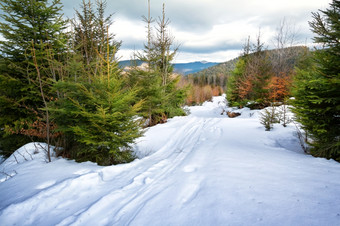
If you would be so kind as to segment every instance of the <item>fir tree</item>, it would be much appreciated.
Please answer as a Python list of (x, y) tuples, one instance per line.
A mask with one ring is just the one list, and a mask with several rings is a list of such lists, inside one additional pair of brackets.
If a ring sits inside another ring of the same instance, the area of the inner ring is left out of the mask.
[(247, 103), (245, 102), (247, 101), (242, 101), (240, 97), (239, 96), (239, 91), (238, 87), (239, 85), (239, 81), (245, 70), (246, 64), (246, 63), (245, 59), (241, 57), (237, 62), (235, 68), (232, 72), (231, 76), (228, 78), (227, 89), (227, 99), (231, 105), (236, 106), (241, 106)]
[[(66, 42), (66, 38), (64, 30), (66, 23), (62, 18), (60, 0), (54, 0), (49, 2), (46, 0), (0, 0), (1, 8), (4, 13), (1, 15), (0, 32), (4, 39), (0, 43), (1, 58), (0, 77), (1, 90), (0, 93), (0, 112), (1, 116), (0, 123), (0, 138), (1, 136), (0, 148), (6, 156), (12, 153), (16, 148), (30, 140), (22, 131), (26, 131), (34, 122), (44, 120), (44, 111), (39, 110), (44, 106), (41, 96), (40, 82), (46, 94), (51, 94), (50, 86), (45, 85), (50, 81), (59, 79), (55, 69), (54, 62), (62, 60)], [(40, 69), (41, 75), (39, 80), (35, 64), (33, 61), (34, 57)]]
[(296, 77), (294, 94), (295, 98), (294, 105), (294, 112), (296, 113), (298, 121), (302, 124), (307, 133), (311, 135), (312, 140), (311, 144), (313, 148), (311, 152), (313, 155), (340, 160), (340, 92), (339, 94), (340, 86), (340, 58), (339, 54), (340, 50), (340, 1), (333, 0), (329, 9), (323, 10), (319, 12), (313, 13), (313, 21), (310, 22), (311, 29), (316, 35), (314, 42), (321, 44), (323, 48), (315, 51), (313, 55), (314, 64), (299, 70)]
[(155, 34), (152, 33), (151, 24), (153, 21), (149, 12), (148, 18), (144, 17), (144, 20), (147, 24), (148, 33), (147, 36), (148, 43), (144, 47), (143, 53), (137, 53), (136, 55), (138, 59), (148, 63), (148, 67), (145, 69), (136, 68), (129, 73), (130, 85), (134, 84), (133, 81), (138, 81), (137, 83), (140, 87), (139, 97), (145, 100), (141, 114), (148, 119), (148, 126), (151, 126), (161, 122), (165, 122), (167, 118), (185, 114), (181, 107), (185, 99), (187, 90), (178, 87), (179, 77), (173, 74), (173, 66), (171, 62), (176, 54), (178, 47), (173, 47), (173, 38), (168, 31), (168, 26), (170, 22), (165, 16), (165, 8), (163, 4), (162, 16), (158, 20)]
[(139, 121), (135, 117), (142, 103), (140, 102), (135, 103), (136, 90), (125, 88), (123, 80), (119, 76), (118, 71), (111, 71), (110, 76), (100, 77), (89, 83), (86, 76), (79, 78), (77, 82), (70, 80), (57, 82), (54, 87), (65, 96), (54, 103), (50, 108), (53, 118), (57, 123), (59, 127), (59, 131), (63, 133), (66, 138), (67, 145), (64, 148), (64, 154), (79, 161), (91, 161), (96, 162), (101, 165), (107, 165), (128, 162), (133, 159), (130, 146), (142, 133)]
[(129, 87), (116, 60), (117, 42), (113, 39), (114, 35), (108, 31), (111, 24), (111, 17), (104, 18), (105, 2), (97, 1), (97, 11), (92, 10), (91, 2), (82, 2), (82, 12), (77, 12), (78, 23), (73, 23), (75, 30), (73, 34), (73, 42), (78, 44), (70, 46), (68, 61), (65, 67), (68, 76), (53, 85), (54, 91), (60, 93), (60, 97), (56, 100), (49, 103), (49, 108), (52, 118), (58, 126), (57, 131), (62, 133), (62, 155), (73, 158), (78, 161), (92, 161), (102, 165), (107, 165), (127, 162), (133, 160), (133, 157), (130, 146), (142, 133), (140, 122), (136, 116), (142, 104), (142, 100), (136, 101), (137, 90), (135, 86)]

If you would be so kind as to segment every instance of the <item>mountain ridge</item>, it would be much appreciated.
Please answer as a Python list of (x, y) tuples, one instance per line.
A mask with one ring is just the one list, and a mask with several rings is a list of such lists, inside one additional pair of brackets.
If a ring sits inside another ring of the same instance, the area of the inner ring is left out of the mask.
[[(221, 63), (216, 62), (200, 61), (194, 61), (196, 62), (180, 63), (174, 63), (174, 72), (184, 75), (186, 75), (198, 72), (210, 67), (220, 64)], [(140, 60), (134, 60), (136, 61), (130, 60), (122, 60), (124, 61), (119, 61), (119, 66), (122, 68), (129, 67), (134, 65), (139, 66), (144, 62)]]

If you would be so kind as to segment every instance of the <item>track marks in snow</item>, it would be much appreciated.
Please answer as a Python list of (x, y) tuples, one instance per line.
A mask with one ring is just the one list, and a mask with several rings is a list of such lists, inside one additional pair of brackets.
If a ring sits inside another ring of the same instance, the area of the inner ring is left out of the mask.
[[(181, 127), (175, 126), (176, 130), (169, 137), (161, 148), (151, 155), (126, 165), (107, 167), (94, 171), (84, 169), (75, 172), (71, 178), (58, 182), (51, 180), (36, 187), (41, 190), (36, 196), (5, 208), (2, 212), (2, 216), (20, 211), (27, 219), (28, 224), (41, 225), (41, 220), (45, 217), (52, 219), (61, 219), (56, 216), (65, 211), (69, 211), (68, 216), (56, 222), (51, 220), (50, 224), (61, 225), (81, 225), (85, 224), (101, 225), (111, 223), (119, 225), (132, 221), (149, 201), (154, 199), (171, 185), (167, 179), (177, 173), (186, 173), (186, 179), (181, 185), (181, 189), (178, 196), (179, 203), (185, 204), (194, 200), (201, 188), (201, 179), (193, 178), (190, 174), (197, 171), (204, 159), (195, 159), (195, 153), (203, 142), (210, 142), (223, 134), (223, 130), (218, 125), (220, 118), (197, 117), (193, 115), (185, 118), (177, 123), (183, 123)], [(57, 200), (56, 197), (65, 197), (65, 200)], [(34, 215), (30, 217), (31, 211), (35, 211)], [(194, 159), (196, 164), (192, 164)], [(42, 215), (47, 212), (47, 216)], [(12, 219), (16, 217), (8, 217)]]
[[(4, 225), (11, 225), (15, 222), (7, 221), (7, 219), (15, 219), (15, 214), (19, 213), (23, 216), (25, 216), (25, 224), (30, 225), (41, 225), (40, 221), (46, 217), (46, 212), (53, 215), (58, 215), (65, 211), (76, 211), (80, 208), (82, 208), (95, 199), (93, 195), (96, 191), (94, 188), (98, 189), (98, 184), (100, 184), (100, 178), (97, 173), (91, 173), (83, 175), (74, 178), (70, 178), (56, 183), (53, 181), (46, 182), (38, 186), (37, 188), (42, 190), (34, 196), (15, 204), (10, 205), (1, 212), (0, 219), (6, 219), (6, 221), (3, 221)], [(65, 197), (66, 201), (61, 201), (59, 197)], [(33, 212), (36, 214), (29, 214)]]
[[(118, 187), (114, 188), (107, 192), (107, 195), (103, 196), (81, 212), (77, 214), (79, 216), (72, 216), (60, 223), (61, 226), (66, 222), (71, 225), (81, 225), (84, 221), (88, 224), (105, 224), (108, 222), (113, 222), (113, 224), (125, 224), (135, 218), (147, 202), (168, 188), (169, 184), (165, 183), (168, 176), (172, 174), (185, 160), (189, 156), (195, 151), (202, 137), (201, 135), (207, 122), (205, 119), (195, 117), (190, 120), (186, 121), (184, 125), (175, 133), (171, 137), (162, 148), (152, 155), (137, 161), (135, 166), (139, 171), (131, 171), (127, 170), (112, 178), (112, 181), (116, 181), (122, 178), (131, 177), (129, 184), (122, 184)], [(184, 203), (192, 200), (199, 189), (199, 183), (190, 183), (190, 194), (185, 187), (185, 191), (182, 196)], [(96, 219), (102, 215), (102, 222), (92, 222), (93, 216), (97, 216)], [(109, 178), (105, 175), (111, 170), (107, 170), (107, 172), (103, 172), (103, 178)], [(114, 204), (119, 202), (119, 206)]]

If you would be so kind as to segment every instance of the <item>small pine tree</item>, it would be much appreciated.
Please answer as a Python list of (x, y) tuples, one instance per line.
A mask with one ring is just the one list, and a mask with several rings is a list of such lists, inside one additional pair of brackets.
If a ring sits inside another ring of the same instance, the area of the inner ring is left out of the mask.
[[(53, 84), (54, 91), (60, 94), (59, 98), (48, 104), (52, 119), (58, 126), (57, 131), (62, 133), (63, 137), (61, 144), (63, 148), (63, 155), (81, 161), (92, 161), (102, 165), (108, 165), (129, 162), (134, 158), (130, 147), (134, 140), (142, 135), (140, 120), (136, 116), (142, 105), (143, 101), (136, 99), (138, 91), (135, 86), (129, 87), (116, 59), (117, 46), (113, 38), (113, 34), (109, 33), (109, 19), (104, 19), (104, 13), (105, 3), (97, 0), (98, 12), (94, 13), (90, 2), (83, 1), (83, 14), (77, 12), (77, 17), (81, 19), (79, 24), (74, 24), (76, 29), (73, 35), (73, 42), (79, 45), (73, 44), (68, 56), (69, 60), (65, 66), (67, 77)], [(104, 23), (108, 23), (104, 31)], [(83, 21), (91, 22), (89, 25)]]
[(276, 110), (276, 107), (274, 106), (269, 107), (271, 108), (267, 108), (262, 111), (264, 112), (260, 112), (260, 122), (263, 126), (264, 125), (266, 131), (270, 131), (273, 127), (274, 122), (275, 123), (279, 123), (279, 116)]
[(137, 96), (137, 100), (143, 100), (143, 105), (142, 105), (139, 113), (146, 121), (145, 125), (152, 126), (158, 123), (162, 120), (162, 114), (164, 111), (161, 106), (160, 102), (163, 97), (162, 94), (162, 90), (160, 85), (161, 83), (161, 76), (157, 72), (153, 71), (141, 70), (137, 68), (129, 72), (127, 78), (129, 87), (133, 87), (137, 86), (138, 88)]
[(289, 106), (286, 104), (288, 104), (288, 100), (289, 99), (285, 98), (282, 105), (280, 107), (279, 105), (279, 110), (278, 114), (280, 123), (282, 123), (283, 127), (285, 127), (290, 123), (292, 122), (291, 117), (290, 119), (288, 112), (289, 114)]
[(55, 84), (55, 88), (66, 96), (53, 103), (51, 107), (52, 116), (58, 125), (61, 132), (68, 137), (69, 147), (65, 151), (70, 153), (70, 156), (78, 161), (91, 161), (96, 162), (101, 165), (107, 165), (127, 162), (133, 159), (130, 148), (135, 139), (142, 135), (142, 131), (138, 120), (134, 118), (141, 106), (141, 102), (133, 103), (136, 95), (136, 90), (125, 89), (122, 80), (112, 75), (108, 80), (105, 78), (99, 78), (90, 83), (85, 79), (80, 79), (76, 82), (72, 81), (60, 81)]
[(239, 102), (242, 101), (239, 95), (239, 90), (238, 88), (239, 84), (239, 80), (243, 73), (244, 73), (246, 65), (246, 63), (245, 59), (241, 57), (237, 62), (235, 68), (232, 73), (230, 77), (228, 78), (227, 89), (227, 99), (230, 105), (232, 106), (236, 106), (240, 107), (244, 104)]
[[(98, 68), (98, 74), (93, 74), (89, 71), (83, 70), (87, 73), (78, 77), (76, 82), (72, 77), (63, 81), (59, 81), (54, 84), (54, 89), (60, 93), (62, 97), (50, 104), (50, 110), (53, 118), (59, 127), (58, 130), (64, 134), (67, 143), (64, 148), (66, 154), (78, 161), (91, 161), (96, 162), (101, 165), (106, 165), (129, 162), (133, 157), (130, 147), (134, 140), (142, 135), (140, 120), (136, 119), (137, 113), (142, 105), (142, 101), (135, 102), (138, 89), (126, 87), (126, 80), (122, 77), (118, 64), (114, 59), (114, 48), (104, 56), (100, 56), (102, 67)], [(83, 67), (87, 67), (84, 63)]]
[(148, 18), (144, 17), (144, 21), (147, 23), (148, 33), (147, 37), (148, 41), (147, 45), (144, 45), (144, 49), (143, 53), (137, 53), (136, 55), (138, 59), (143, 61), (148, 64), (147, 68), (143, 70), (136, 68), (129, 72), (130, 85), (132, 85), (134, 80), (139, 82), (137, 84), (140, 88), (139, 97), (145, 100), (141, 114), (148, 117), (148, 126), (151, 126), (161, 122), (165, 122), (167, 118), (185, 114), (181, 106), (185, 101), (187, 89), (178, 87), (179, 77), (173, 74), (173, 66), (171, 63), (177, 51), (178, 47), (173, 48), (173, 39), (167, 31), (169, 23), (169, 20), (165, 18), (164, 4), (163, 7), (162, 16), (157, 22), (156, 33), (152, 34), (151, 24), (153, 20), (150, 16), (150, 11), (148, 15)]

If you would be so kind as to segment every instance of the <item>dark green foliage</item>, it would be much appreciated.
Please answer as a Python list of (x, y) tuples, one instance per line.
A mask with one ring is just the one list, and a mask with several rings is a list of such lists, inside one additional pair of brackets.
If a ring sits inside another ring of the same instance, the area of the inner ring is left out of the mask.
[(163, 85), (162, 77), (160, 72), (156, 70), (151, 70), (149, 71), (136, 68), (127, 73), (127, 83), (129, 87), (138, 87), (138, 89), (136, 101), (143, 100), (143, 103), (139, 112), (140, 115), (147, 120), (146, 125), (148, 126), (152, 126), (159, 123), (163, 123), (167, 121), (167, 119), (176, 116), (182, 116), (186, 113), (183, 111), (182, 106), (186, 97), (187, 89), (177, 87), (180, 77), (176, 77), (169, 79), (166, 85)]
[(130, 146), (136, 138), (142, 135), (140, 125), (140, 121), (134, 118), (141, 105), (141, 101), (133, 104), (136, 94), (136, 90), (124, 88), (123, 81), (115, 76), (111, 76), (109, 81), (105, 78), (98, 78), (89, 83), (87, 79), (80, 79), (76, 82), (72, 81), (59, 81), (54, 86), (59, 92), (64, 94), (64, 97), (55, 102), (51, 107), (52, 117), (58, 125), (60, 130), (68, 139), (69, 147), (65, 151), (70, 153), (70, 157), (74, 158), (78, 161), (91, 161), (96, 162), (101, 165), (107, 165), (127, 162), (133, 159), (131, 152)]
[(64, 43), (59, 41), (63, 36), (63, 30), (65, 26), (65, 22), (62, 20), (60, 11), (62, 7), (60, 4), (60, 0), (54, 0), (50, 3), (46, 0), (1, 0), (1, 8), (5, 13), (0, 16), (5, 21), (0, 23), (0, 32), (5, 39), (5, 41), (1, 41), (1, 51), (4, 56), (14, 62), (26, 61), (25, 55), (25, 51), (32, 47), (31, 44), (32, 42), (37, 45), (48, 42), (56, 50), (61, 50), (65, 48)]
[(324, 48), (315, 51), (312, 57), (313, 62), (307, 61), (308, 65), (304, 65), (298, 72), (295, 79), (295, 86), (294, 95), (296, 99), (293, 103), (297, 119), (302, 125), (305, 130), (311, 136), (312, 140), (311, 144), (312, 148), (311, 153), (315, 156), (330, 158), (340, 161), (340, 91), (340, 54), (340, 45), (339, 41), (340, 37), (340, 26), (339, 22), (340, 14), (340, 1), (333, 1), (329, 9), (322, 11), (323, 17), (318, 13), (313, 13), (313, 20), (310, 24), (315, 35), (316, 33), (315, 42), (322, 44)]
[(59, 94), (59, 98), (49, 104), (49, 110), (52, 118), (58, 126), (57, 131), (62, 133), (62, 138), (59, 144), (63, 148), (62, 155), (73, 158), (79, 161), (92, 161), (102, 165), (107, 165), (130, 162), (134, 159), (130, 146), (134, 140), (142, 135), (140, 121), (136, 116), (142, 106), (143, 100), (136, 100), (138, 92), (134, 85), (128, 86), (128, 82), (123, 75), (116, 61), (117, 42), (113, 39), (114, 35), (108, 32), (111, 23), (110, 16), (105, 19), (104, 14), (105, 2), (97, 1), (98, 10), (94, 13), (91, 3), (83, 1), (81, 13), (77, 12), (78, 23), (72, 23), (75, 28), (72, 34), (73, 42), (77, 44), (71, 46), (68, 57), (68, 61), (64, 66), (67, 76), (53, 85), (54, 91)]
[[(31, 141), (30, 138), (17, 132), (23, 127), (27, 120), (31, 120), (37, 116), (33, 109), (25, 106), (29, 103), (42, 101), (36, 93), (32, 92), (33, 86), (32, 84), (28, 85), (22, 82), (20, 79), (14, 78), (8, 75), (0, 75), (0, 113), (1, 114), (0, 121), (0, 138), (0, 149), (2, 152), (0, 153), (8, 157), (10, 155), (19, 147)], [(32, 94), (32, 93), (37, 95), (32, 95), (33, 99), (28, 97), (28, 94)]]
[(135, 86), (139, 87), (137, 94), (137, 100), (143, 100), (143, 105), (142, 105), (139, 113), (143, 118), (147, 119), (147, 124), (151, 126), (158, 123), (162, 120), (162, 114), (164, 114), (164, 110), (161, 105), (161, 101), (163, 97), (162, 92), (161, 82), (162, 84), (161, 76), (155, 71), (148, 71), (136, 69), (130, 71), (127, 77), (128, 79), (128, 83), (129, 87)]
[(176, 54), (178, 47), (173, 48), (173, 37), (171, 37), (167, 31), (170, 22), (165, 17), (164, 4), (162, 16), (157, 22), (158, 25), (155, 30), (157, 31), (155, 35), (151, 35), (151, 24), (153, 20), (149, 17), (144, 19), (148, 26), (148, 43), (144, 46), (145, 50), (141, 53), (137, 53), (137, 59), (147, 63), (141, 68), (135, 67), (127, 73), (128, 83), (131, 87), (136, 84), (140, 90), (137, 95), (139, 99), (144, 101), (140, 114), (147, 119), (146, 126), (151, 126), (159, 123), (163, 123), (167, 121), (167, 118), (186, 114), (181, 107), (184, 103), (186, 96), (186, 89), (177, 87), (180, 78), (176, 75), (173, 74), (173, 66), (171, 62)]
[[(0, 118), (0, 125), (2, 136), (0, 147), (6, 154), (11, 154), (7, 146), (16, 147), (28, 142), (26, 135), (36, 140), (33, 136), (37, 135), (40, 140), (44, 140), (45, 136), (55, 139), (55, 143), (64, 156), (73, 158), (79, 161), (93, 161), (105, 165), (128, 162), (134, 159), (129, 146), (142, 134), (140, 123), (136, 116), (143, 102), (135, 100), (138, 90), (134, 87), (127, 87), (126, 82), (116, 62), (115, 56), (119, 43), (113, 39), (114, 35), (108, 32), (112, 16), (104, 17), (105, 1), (97, 1), (97, 11), (93, 11), (90, 2), (83, 1), (83, 14), (77, 12), (78, 23), (73, 22), (74, 30), (69, 39), (65, 36), (64, 27), (65, 23), (61, 18), (59, 0), (54, 0), (48, 6), (48, 1), (29, 0), (25, 1), (2, 0), (2, 8), (8, 15), (3, 16), (5, 22), (0, 24), (1, 32), (7, 40), (1, 42), (2, 52), (0, 75), (0, 101), (1, 105), (0, 113), (5, 116)], [(29, 126), (35, 121), (46, 134), (38, 134)], [(51, 128), (51, 134), (47, 132), (42, 127)]]
[(49, 67), (57, 60), (62, 60), (64, 51), (66, 46), (66, 36), (64, 30), (66, 22), (61, 17), (61, 6), (59, 0), (48, 1), (46, 0), (24, 0), (20, 1), (14, 0), (0, 0), (1, 8), (4, 13), (1, 15), (0, 32), (4, 39), (0, 41), (0, 82), (1, 86), (0, 93), (0, 113), (1, 117), (0, 124), (0, 149), (7, 154), (11, 153), (14, 145), (10, 145), (11, 142), (21, 144), (37, 137), (28, 137), (20, 131), (25, 127), (30, 127), (32, 123), (40, 118), (44, 118), (44, 114), (41, 109), (43, 106), (36, 69), (33, 60), (33, 54), (32, 50), (35, 49), (36, 59), (41, 70), (41, 76), (44, 92), (50, 96), (52, 96), (51, 90), (48, 84), (52, 80), (58, 80), (58, 74)]
[(165, 113), (168, 118), (171, 118), (177, 116), (182, 116), (186, 115), (182, 107), (187, 94), (187, 87), (180, 88), (177, 85), (180, 79), (179, 75), (178, 77), (172, 78), (168, 81), (167, 86), (166, 84), (165, 95), (163, 96), (162, 107), (165, 109)]
[(231, 76), (229, 76), (227, 86), (227, 93), (226, 91), (228, 103), (232, 106), (245, 106), (245, 105), (247, 102), (247, 100), (240, 100), (245, 103), (242, 103), (240, 102), (238, 86), (238, 80), (243, 74), (245, 70), (246, 64), (246, 63), (245, 59), (241, 58), (237, 61), (235, 68), (232, 72)]

